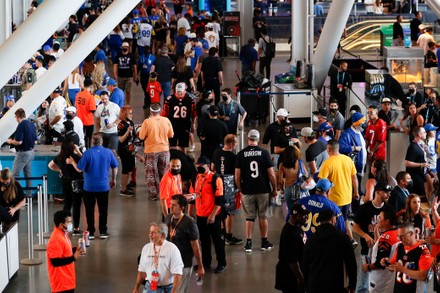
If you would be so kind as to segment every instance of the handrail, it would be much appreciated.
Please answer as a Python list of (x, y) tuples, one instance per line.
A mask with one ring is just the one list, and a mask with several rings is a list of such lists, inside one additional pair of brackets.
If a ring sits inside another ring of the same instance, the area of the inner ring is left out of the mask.
[(354, 94), (354, 95), (357, 99), (363, 106), (367, 107), (367, 106), (354, 91), (350, 88), (349, 89), (350, 95), (353, 94)]
[(353, 57), (357, 58), (358, 59), (362, 58), (361, 57), (360, 55), (356, 55), (348, 51), (341, 47), (341, 49), (344, 53), (348, 53), (347, 54), (352, 56)]

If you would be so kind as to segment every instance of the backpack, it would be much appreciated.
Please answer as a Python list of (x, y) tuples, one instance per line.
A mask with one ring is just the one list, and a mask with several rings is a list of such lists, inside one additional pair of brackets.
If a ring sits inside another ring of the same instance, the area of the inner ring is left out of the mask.
[(275, 57), (276, 45), (273, 41), (273, 39), (269, 37), (269, 42), (266, 41), (264, 37), (262, 37), (262, 38), (266, 45), (266, 48), (264, 52), (267, 58), (273, 59)]

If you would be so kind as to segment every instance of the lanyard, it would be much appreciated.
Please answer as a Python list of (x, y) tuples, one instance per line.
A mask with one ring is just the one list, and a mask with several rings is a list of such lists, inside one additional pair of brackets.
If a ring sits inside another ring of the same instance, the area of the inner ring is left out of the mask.
[(234, 101), (232, 99), (231, 102), (229, 110), (229, 114), (227, 115), (226, 115), (225, 104), (226, 104), (225, 102), (222, 106), (223, 110), (223, 114), (224, 112), (225, 116), (228, 116), (230, 117), (232, 113), (233, 105)]
[(172, 239), (175, 235), (178, 224), (180, 223), (184, 216), (183, 213), (179, 218), (174, 228), (172, 226), (172, 219), (170, 222), (170, 241), (172, 241)]
[(156, 247), (155, 243), (153, 246), (154, 252), (154, 258), (153, 263), (155, 267), (156, 271), (158, 271), (158, 265), (160, 254), (161, 251), (164, 245), (164, 243), (163, 243), (159, 250), (160, 251), (156, 251)]
[(340, 80), (340, 74), (339, 70), (337, 76), (338, 82), (339, 84), (343, 84), (344, 79), (345, 75), (345, 72), (342, 73), (342, 80)]
[(180, 181), (176, 178), (178, 177), (173, 175), (173, 179), (177, 188), (177, 192), (178, 194), (182, 194), (182, 185), (181, 181), (179, 182)]
[[(203, 178), (203, 181), (201, 182), (199, 192), (197, 192), (197, 187), (199, 186), (198, 181), (199, 183), (199, 178), (197, 178), (196, 183), (196, 193), (198, 193), (198, 197), (200, 200), (200, 204), (203, 205), (202, 195), (202, 191), (204, 186), (206, 182), (207, 177), (209, 174), (210, 173), (206, 174)], [(202, 176), (201, 174), (200, 176)]]

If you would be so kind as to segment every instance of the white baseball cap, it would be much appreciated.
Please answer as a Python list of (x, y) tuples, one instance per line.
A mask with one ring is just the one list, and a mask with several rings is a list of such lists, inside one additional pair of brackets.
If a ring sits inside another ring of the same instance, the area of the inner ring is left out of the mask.
[(276, 114), (277, 118), (278, 116), (287, 117), (289, 114), (287, 110), (283, 108), (279, 108)]
[(254, 129), (250, 130), (248, 134), (248, 138), (252, 140), (259, 140), (260, 136), (260, 134), (258, 130)]
[(186, 88), (186, 84), (183, 82), (179, 83), (176, 86), (176, 92), (180, 92), (179, 93), (185, 92)]

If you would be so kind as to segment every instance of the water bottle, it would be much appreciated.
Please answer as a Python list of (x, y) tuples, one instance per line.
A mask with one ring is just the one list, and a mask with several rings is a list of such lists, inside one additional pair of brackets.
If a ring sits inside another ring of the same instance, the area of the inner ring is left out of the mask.
[(201, 276), (199, 276), (196, 272), (196, 282), (198, 286), (204, 285), (203, 284), (203, 280)]
[(81, 249), (85, 252), (83, 253), (86, 254), (86, 246), (85, 242), (83, 238), (79, 238), (78, 241), (78, 245), (80, 248)]

